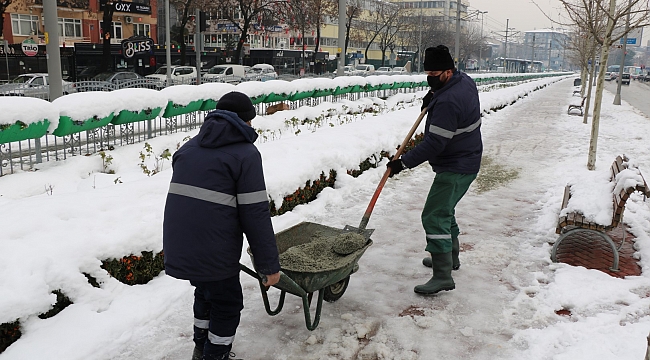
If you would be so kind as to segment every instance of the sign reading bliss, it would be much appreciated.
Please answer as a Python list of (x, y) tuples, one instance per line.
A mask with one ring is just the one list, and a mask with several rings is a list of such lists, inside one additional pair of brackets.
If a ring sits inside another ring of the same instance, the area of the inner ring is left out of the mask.
[(152, 48), (154, 44), (153, 39), (149, 38), (140, 38), (134, 39), (130, 38), (122, 41), (122, 46), (123, 54), (125, 58), (131, 58), (138, 55), (151, 52)]

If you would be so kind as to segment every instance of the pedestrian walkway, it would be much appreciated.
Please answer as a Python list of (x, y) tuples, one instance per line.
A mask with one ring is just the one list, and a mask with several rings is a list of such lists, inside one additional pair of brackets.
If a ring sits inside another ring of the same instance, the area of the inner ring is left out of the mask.
[[(633, 246), (635, 238), (630, 233), (626, 231), (625, 236), (625, 242), (619, 250), (619, 271), (617, 272), (611, 270), (613, 262), (613, 252), (610, 245), (605, 242), (601, 237), (593, 233), (587, 232), (580, 232), (571, 235), (564, 239), (558, 248), (556, 256), (557, 261), (574, 266), (582, 266), (589, 269), (594, 269), (602, 271), (612, 276), (622, 278), (629, 276), (636, 276), (641, 275), (641, 268), (638, 264), (638, 260), (634, 258), (635, 250)], [(618, 227), (607, 233), (618, 247), (623, 240), (623, 231), (621, 227)]]

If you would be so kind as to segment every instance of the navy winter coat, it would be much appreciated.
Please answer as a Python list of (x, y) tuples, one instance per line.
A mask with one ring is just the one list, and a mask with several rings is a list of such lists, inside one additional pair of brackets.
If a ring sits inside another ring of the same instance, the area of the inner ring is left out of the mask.
[(430, 163), (436, 173), (449, 172), (464, 174), (474, 174), (479, 172), (483, 148), (480, 130), (481, 120), (481, 115), (479, 99), (477, 88), (473, 80), (466, 74), (456, 71), (444, 87), (435, 92), (429, 105), (429, 110), (426, 123), (424, 141), (419, 144), (401, 157), (402, 161), (407, 168), (412, 168), (426, 161)]
[(264, 179), (261, 155), (253, 143), (257, 137), (257, 133), (233, 112), (222, 110), (215, 110), (208, 114), (198, 134), (181, 147), (174, 155), (172, 160), (173, 174), (165, 205), (163, 229), (163, 246), (166, 273), (175, 278), (205, 282), (221, 280), (238, 275), (244, 232), (253, 253), (257, 270), (266, 275), (277, 273), (280, 269), (278, 253), (270, 216), (269, 205)]

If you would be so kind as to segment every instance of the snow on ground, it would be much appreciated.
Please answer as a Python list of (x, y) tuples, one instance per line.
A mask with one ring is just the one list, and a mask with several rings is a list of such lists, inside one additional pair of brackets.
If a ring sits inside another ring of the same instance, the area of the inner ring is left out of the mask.
[[(624, 153), (650, 177), (650, 153), (645, 140), (650, 132), (650, 120), (626, 104), (612, 106), (613, 94), (604, 93), (596, 171), (585, 170), (591, 125), (582, 124), (582, 117), (566, 115), (573, 88), (570, 78), (535, 92), (497, 112), (485, 115), (482, 127), (485, 149), (484, 169), (503, 175), (497, 188), (479, 178), (456, 209), (461, 232), (461, 269), (453, 273), (457, 289), (429, 297), (418, 296), (411, 288), (429, 279), (431, 270), (421, 266), (425, 243), (419, 215), (434, 174), (426, 164), (388, 180), (367, 227), (376, 229), (372, 237), (374, 243), (363, 256), (344, 296), (336, 303), (325, 303), (319, 327), (311, 333), (305, 327), (301, 299), (288, 294), (283, 311), (273, 318), (265, 313), (256, 279), (241, 275), (246, 305), (233, 350), (241, 358), (252, 359), (642, 359), (646, 351), (646, 337), (650, 331), (650, 280), (647, 275), (617, 279), (598, 271), (550, 263), (550, 250), (564, 185), (577, 182), (599, 184), (617, 154)], [(146, 178), (137, 165), (142, 143), (113, 150), (113, 175), (104, 174), (98, 155), (42, 164), (37, 171), (0, 177), (0, 204), (6, 211), (0, 219), (0, 323), (21, 317), (23, 337), (0, 355), (0, 359), (188, 359), (192, 350), (192, 289), (188, 283), (162, 275), (145, 285), (126, 286), (109, 277), (99, 266), (101, 259), (161, 248), (162, 210), (171, 173), (168, 162), (160, 174)], [(341, 170), (385, 144), (399, 144), (420, 111), (417, 101), (410, 106), (345, 124), (258, 144), (264, 158), (267, 186), (273, 197), (296, 188), (290, 175), (310, 176), (328, 168), (340, 169), (335, 189), (325, 189), (316, 200), (272, 220), (277, 233), (304, 220), (339, 228), (348, 224), (356, 227), (385, 168), (372, 169), (353, 179)], [(626, 215), (644, 274), (650, 273), (650, 204), (635, 194), (628, 203)], [(41, 319), (36, 316), (55, 301), (49, 292), (61, 288), (75, 303), (51, 319)], [(151, 140), (155, 152), (176, 148), (188, 134), (176, 134)], [(484, 106), (493, 96), (509, 99), (530, 83), (480, 95)], [(372, 128), (371, 135), (351, 144), (339, 140), (348, 132), (361, 137)], [(81, 272), (88, 272), (102, 283), (101, 289), (89, 286)], [(571, 318), (555, 314), (559, 309), (571, 310)], [(271, 291), (271, 303), (277, 301), (277, 291)], [(241, 263), (251, 265), (244, 251)]]

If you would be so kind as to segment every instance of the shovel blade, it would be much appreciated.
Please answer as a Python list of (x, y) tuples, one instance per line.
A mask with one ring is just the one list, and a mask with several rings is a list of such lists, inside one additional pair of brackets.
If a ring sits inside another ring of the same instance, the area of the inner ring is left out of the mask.
[(360, 234), (364, 236), (366, 240), (370, 239), (370, 237), (374, 231), (376, 229), (362, 229), (348, 225), (345, 225), (344, 229), (342, 230), (345, 232), (354, 232)]

